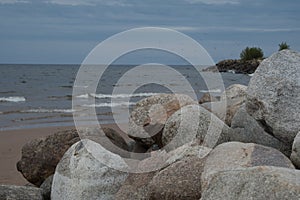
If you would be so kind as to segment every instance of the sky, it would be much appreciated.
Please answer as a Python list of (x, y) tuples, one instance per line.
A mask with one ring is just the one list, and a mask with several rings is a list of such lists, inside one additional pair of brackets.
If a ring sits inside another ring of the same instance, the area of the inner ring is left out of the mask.
[[(132, 28), (145, 27), (159, 27), (175, 29), (191, 37), (201, 44), (208, 52), (215, 62), (230, 58), (234, 59), (239, 57), (241, 51), (248, 46), (262, 48), (267, 57), (278, 50), (278, 44), (285, 41), (295, 50), (300, 51), (300, 43), (299, 39), (300, 31), (300, 1), (296, 0), (175, 0), (64, 0), (0, 0), (0, 63), (35, 64), (80, 64), (96, 45), (113, 35)], [(122, 62), (143, 62), (139, 56), (128, 56), (127, 60), (123, 58)], [(172, 58), (164, 57), (172, 62)]]

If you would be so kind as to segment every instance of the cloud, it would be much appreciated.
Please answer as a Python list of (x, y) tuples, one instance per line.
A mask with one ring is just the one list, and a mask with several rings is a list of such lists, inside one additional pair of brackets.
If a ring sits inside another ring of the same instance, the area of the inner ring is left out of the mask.
[(209, 5), (221, 5), (228, 4), (235, 5), (240, 4), (240, 0), (184, 0), (187, 2), (192, 4), (201, 3)]
[(167, 28), (173, 29), (178, 31), (189, 32), (233, 32), (245, 32), (264, 33), (268, 33), (275, 32), (273, 33), (280, 32), (296, 32), (300, 31), (300, 28), (295, 27), (293, 28), (263, 28), (245, 27), (241, 27), (221, 26), (209, 26), (205, 27), (187, 26), (168, 26)]
[(10, 4), (25, 3), (29, 3), (29, 1), (23, 0), (0, 0), (0, 4)]
[(121, 6), (121, 7), (125, 6), (129, 6), (130, 5), (122, 0), (48, 0), (50, 1), (46, 1), (46, 3), (62, 5), (73, 6), (82, 6), (80, 5), (87, 6), (105, 5), (108, 6)]

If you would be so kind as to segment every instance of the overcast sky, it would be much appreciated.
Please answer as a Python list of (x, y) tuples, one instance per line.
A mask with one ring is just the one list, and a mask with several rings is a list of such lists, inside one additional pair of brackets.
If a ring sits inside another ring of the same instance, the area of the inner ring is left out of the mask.
[(197, 41), (205, 47), (215, 62), (229, 58), (238, 58), (241, 50), (247, 46), (256, 46), (261, 47), (267, 56), (278, 50), (278, 44), (285, 40), (294, 49), (300, 51), (300, 43), (299, 39), (300, 31), (300, 1), (296, 0), (166, 0), (47, 0), (0, 0), (0, 63), (81, 63), (86, 56), (98, 43), (115, 34), (131, 28), (150, 26), (170, 28), (183, 32)]

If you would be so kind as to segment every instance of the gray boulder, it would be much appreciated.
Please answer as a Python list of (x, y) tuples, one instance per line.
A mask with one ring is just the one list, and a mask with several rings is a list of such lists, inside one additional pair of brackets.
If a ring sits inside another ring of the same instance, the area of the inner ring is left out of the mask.
[(227, 88), (226, 89), (221, 96), (221, 101), (228, 100), (238, 99), (240, 98), (244, 99), (246, 98), (246, 94), (247, 86), (239, 84), (234, 84), (232, 85)]
[(42, 193), (44, 200), (50, 200), (51, 198), (51, 191), (53, 180), (53, 175), (52, 175), (46, 179), (42, 184), (40, 187), (40, 188), (42, 191)]
[(22, 186), (14, 186), (4, 185), (0, 185), (0, 199), (3, 200), (43, 200), (42, 192), (39, 188)]
[(154, 176), (157, 172), (156, 171), (152, 172), (135, 174), (130, 174), (124, 183), (116, 194), (114, 198), (116, 200), (149, 200), (150, 198), (149, 188), (148, 186), (150, 182)]
[(212, 148), (218, 144), (228, 141), (229, 128), (226, 124), (213, 114), (205, 109), (201, 106), (197, 105), (188, 105), (175, 112), (167, 121), (165, 125), (162, 135), (162, 143), (168, 151), (176, 148), (184, 144), (195, 140), (199, 141), (199, 145), (205, 146), (211, 148)]
[(238, 109), (245, 103), (246, 97), (246, 92), (247, 86), (242, 85), (238, 84), (235, 84), (228, 87), (221, 96), (221, 97), (220, 101), (216, 102), (206, 103), (202, 104), (202, 106), (211, 112), (212, 112), (229, 126), (231, 126), (232, 120)]
[(166, 168), (157, 173), (149, 184), (150, 199), (160, 199), (171, 200), (176, 199), (180, 200), (180, 199), (184, 200), (189, 199), (199, 199), (201, 196), (201, 174), (203, 170), (204, 160), (194, 156), (192, 157), (187, 157), (179, 161), (174, 163)]
[(251, 79), (247, 91), (247, 97), (246, 108), (248, 113), (261, 124), (263, 125), (268, 133), (273, 134), (278, 139), (284, 142), (286, 141), (291, 147), (295, 136), (300, 131), (300, 108), (299, 104), (300, 100), (300, 53), (289, 50), (284, 50), (274, 54), (262, 62)]
[(114, 196), (117, 192), (127, 177), (128, 173), (116, 170), (118, 168), (126, 168), (127, 166), (123, 159), (117, 155), (110, 153), (98, 144), (92, 141), (85, 139), (73, 145), (65, 154), (57, 166), (53, 180), (51, 195), (51, 199), (69, 200), (80, 199), (102, 199), (100, 200), (114, 199)]
[(47, 178), (55, 172), (55, 169), (58, 163), (70, 146), (80, 140), (76, 130), (72, 128), (72, 130), (61, 131), (49, 136), (31, 141), (24, 145), (22, 149), (22, 155), (21, 159), (17, 164), (17, 168), (27, 180), (37, 186), (40, 186), (44, 181)]
[(295, 138), (294, 141), (292, 149), (291, 160), (295, 166), (299, 169), (300, 169), (300, 131)]
[(236, 113), (232, 120), (232, 124), (231, 125), (232, 131), (230, 135), (230, 141), (237, 141), (245, 143), (254, 143), (259, 144), (277, 149), (283, 153), (287, 156), (289, 156), (291, 152), (290, 153), (290, 149), (289, 145), (282, 142), (276, 138), (266, 132), (262, 126), (253, 118), (248, 114), (246, 110), (245, 105), (244, 105), (240, 107), (240, 108)]
[(183, 106), (193, 104), (198, 104), (192, 98), (186, 95), (176, 94), (160, 94), (158, 95), (152, 96), (144, 99), (136, 103), (136, 104), (130, 115), (129, 124), (128, 135), (145, 146), (149, 148), (156, 143), (161, 147), (161, 133), (168, 118), (175, 112)]
[(294, 169), (294, 167), (290, 160), (278, 150), (260, 145), (251, 143), (230, 142), (219, 145), (211, 151), (207, 157), (202, 175), (202, 187), (206, 187), (206, 185), (211, 181), (212, 175), (221, 171), (236, 170), (256, 166), (271, 166), (291, 168)]
[(286, 168), (282, 168), (265, 166), (258, 166), (249, 168), (230, 171), (221, 171), (213, 175), (211, 181), (205, 190), (203, 190), (201, 200), (233, 200), (248, 199), (263, 200), (267, 199), (276, 200), (300, 200), (300, 171)]
[[(211, 149), (201, 146), (195, 143), (188, 143), (170, 152), (160, 151), (152, 152), (151, 157), (141, 161), (139, 164), (139, 168), (141, 173), (135, 174), (130, 174), (120, 189), (116, 194), (115, 199), (121, 200), (134, 199), (141, 199), (145, 200), (150, 199), (151, 195), (156, 195), (155, 189), (153, 187), (150, 191), (149, 185), (153, 177), (162, 170), (166, 169), (174, 163), (181, 162), (180, 166), (187, 166), (183, 169), (190, 167), (183, 163), (182, 160), (186, 160), (188, 164), (192, 160), (203, 160), (207, 156)], [(171, 167), (172, 170), (179, 169), (178, 167)], [(152, 191), (152, 194), (149, 192)], [(196, 171), (199, 169), (195, 169)], [(156, 179), (159, 180), (159, 178)]]

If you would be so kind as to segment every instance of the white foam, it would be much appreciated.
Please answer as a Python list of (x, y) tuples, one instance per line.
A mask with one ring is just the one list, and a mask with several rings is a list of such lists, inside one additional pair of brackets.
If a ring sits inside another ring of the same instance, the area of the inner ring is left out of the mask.
[(17, 103), (20, 102), (25, 102), (26, 101), (25, 97), (0, 97), (0, 102), (13, 102)]
[(156, 95), (159, 93), (136, 93), (134, 94), (85, 94), (77, 96), (77, 98), (88, 98), (90, 97), (99, 99), (112, 98), (124, 98), (141, 97), (147, 97)]
[(70, 109), (31, 109), (29, 110), (21, 111), (21, 113), (71, 113), (75, 112), (74, 110)]
[(131, 105), (135, 105), (137, 103), (131, 102), (122, 102), (118, 103), (101, 103), (97, 104), (85, 105), (82, 106), (86, 107), (95, 107), (97, 108), (102, 107), (119, 107), (126, 106), (126, 107)]
[(220, 89), (214, 89), (210, 90), (200, 90), (201, 93), (220, 93), (223, 91)]
[(248, 76), (253, 77), (254, 75), (254, 73), (250, 74), (248, 74)]
[(235, 70), (228, 70), (227, 72), (229, 73), (236, 74)]

